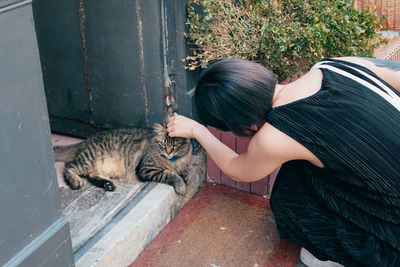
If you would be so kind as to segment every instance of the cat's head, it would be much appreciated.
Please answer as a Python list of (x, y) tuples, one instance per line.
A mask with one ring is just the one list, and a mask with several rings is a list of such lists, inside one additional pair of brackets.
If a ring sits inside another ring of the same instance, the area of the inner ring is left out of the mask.
[(161, 151), (161, 155), (168, 159), (172, 161), (174, 159), (187, 155), (190, 151), (190, 140), (186, 138), (175, 137), (173, 138), (168, 135), (166, 127), (160, 124), (155, 123), (153, 128), (156, 135), (155, 139), (160, 150)]

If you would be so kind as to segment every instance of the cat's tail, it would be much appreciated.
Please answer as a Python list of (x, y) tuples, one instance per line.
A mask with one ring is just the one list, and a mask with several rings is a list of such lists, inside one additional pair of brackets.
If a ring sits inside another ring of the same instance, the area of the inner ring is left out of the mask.
[(53, 147), (54, 151), (54, 153), (55, 161), (66, 162), (68, 162), (72, 160), (75, 156), (81, 144), (79, 143), (75, 144), (66, 146), (57, 146)]

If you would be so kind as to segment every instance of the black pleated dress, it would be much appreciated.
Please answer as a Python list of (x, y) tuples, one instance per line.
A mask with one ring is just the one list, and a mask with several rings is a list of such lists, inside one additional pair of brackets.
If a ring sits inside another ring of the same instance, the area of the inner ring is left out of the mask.
[(293, 161), (285, 163), (282, 167), (272, 190), (271, 205), (281, 238), (297, 243), (304, 247), (320, 260), (332, 260), (347, 266), (400, 266), (400, 93), (365, 67), (339, 60), (324, 60), (315, 66), (323, 71), (322, 89), (313, 95), (273, 109), (267, 117), (268, 122), (297, 141), (311, 151), (323, 164), (325, 168), (319, 168), (306, 161)]

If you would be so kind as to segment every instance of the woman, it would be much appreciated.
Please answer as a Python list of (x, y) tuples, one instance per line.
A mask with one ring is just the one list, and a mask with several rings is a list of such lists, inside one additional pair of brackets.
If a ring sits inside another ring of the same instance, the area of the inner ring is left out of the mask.
[(251, 140), (247, 152), (239, 155), (216, 139), (202, 124), (183, 116), (176, 115), (168, 121), (168, 135), (197, 139), (224, 173), (241, 182), (251, 182), (261, 179), (282, 165), (271, 194), (271, 205), (281, 237), (301, 245), (301, 259), (306, 265), (315, 266), (400, 266), (400, 62), (395, 62), (366, 58), (346, 57), (321, 61), (309, 72), (294, 82), (286, 85), (275, 85), (274, 75), (267, 69), (257, 64), (241, 60), (226, 60), (215, 63), (202, 72), (195, 90), (195, 102), (198, 114), (204, 125), (209, 125), (238, 136), (249, 136)]

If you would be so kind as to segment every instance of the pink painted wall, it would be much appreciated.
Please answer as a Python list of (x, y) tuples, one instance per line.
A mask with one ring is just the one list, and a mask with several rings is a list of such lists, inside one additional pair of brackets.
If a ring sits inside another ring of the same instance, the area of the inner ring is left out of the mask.
[[(265, 178), (260, 180), (256, 182), (247, 183), (241, 182), (237, 182), (233, 180), (219, 169), (212, 159), (208, 155), (207, 157), (208, 181), (214, 183), (219, 184), (223, 184), (243, 191), (250, 192), (256, 194), (263, 195), (267, 195), (271, 193), (272, 187), (279, 169), (276, 170)], [(218, 130), (212, 127), (208, 127), (211, 133), (233, 150), (238, 153), (242, 153), (246, 152), (249, 143), (249, 139), (241, 138), (234, 137)]]

